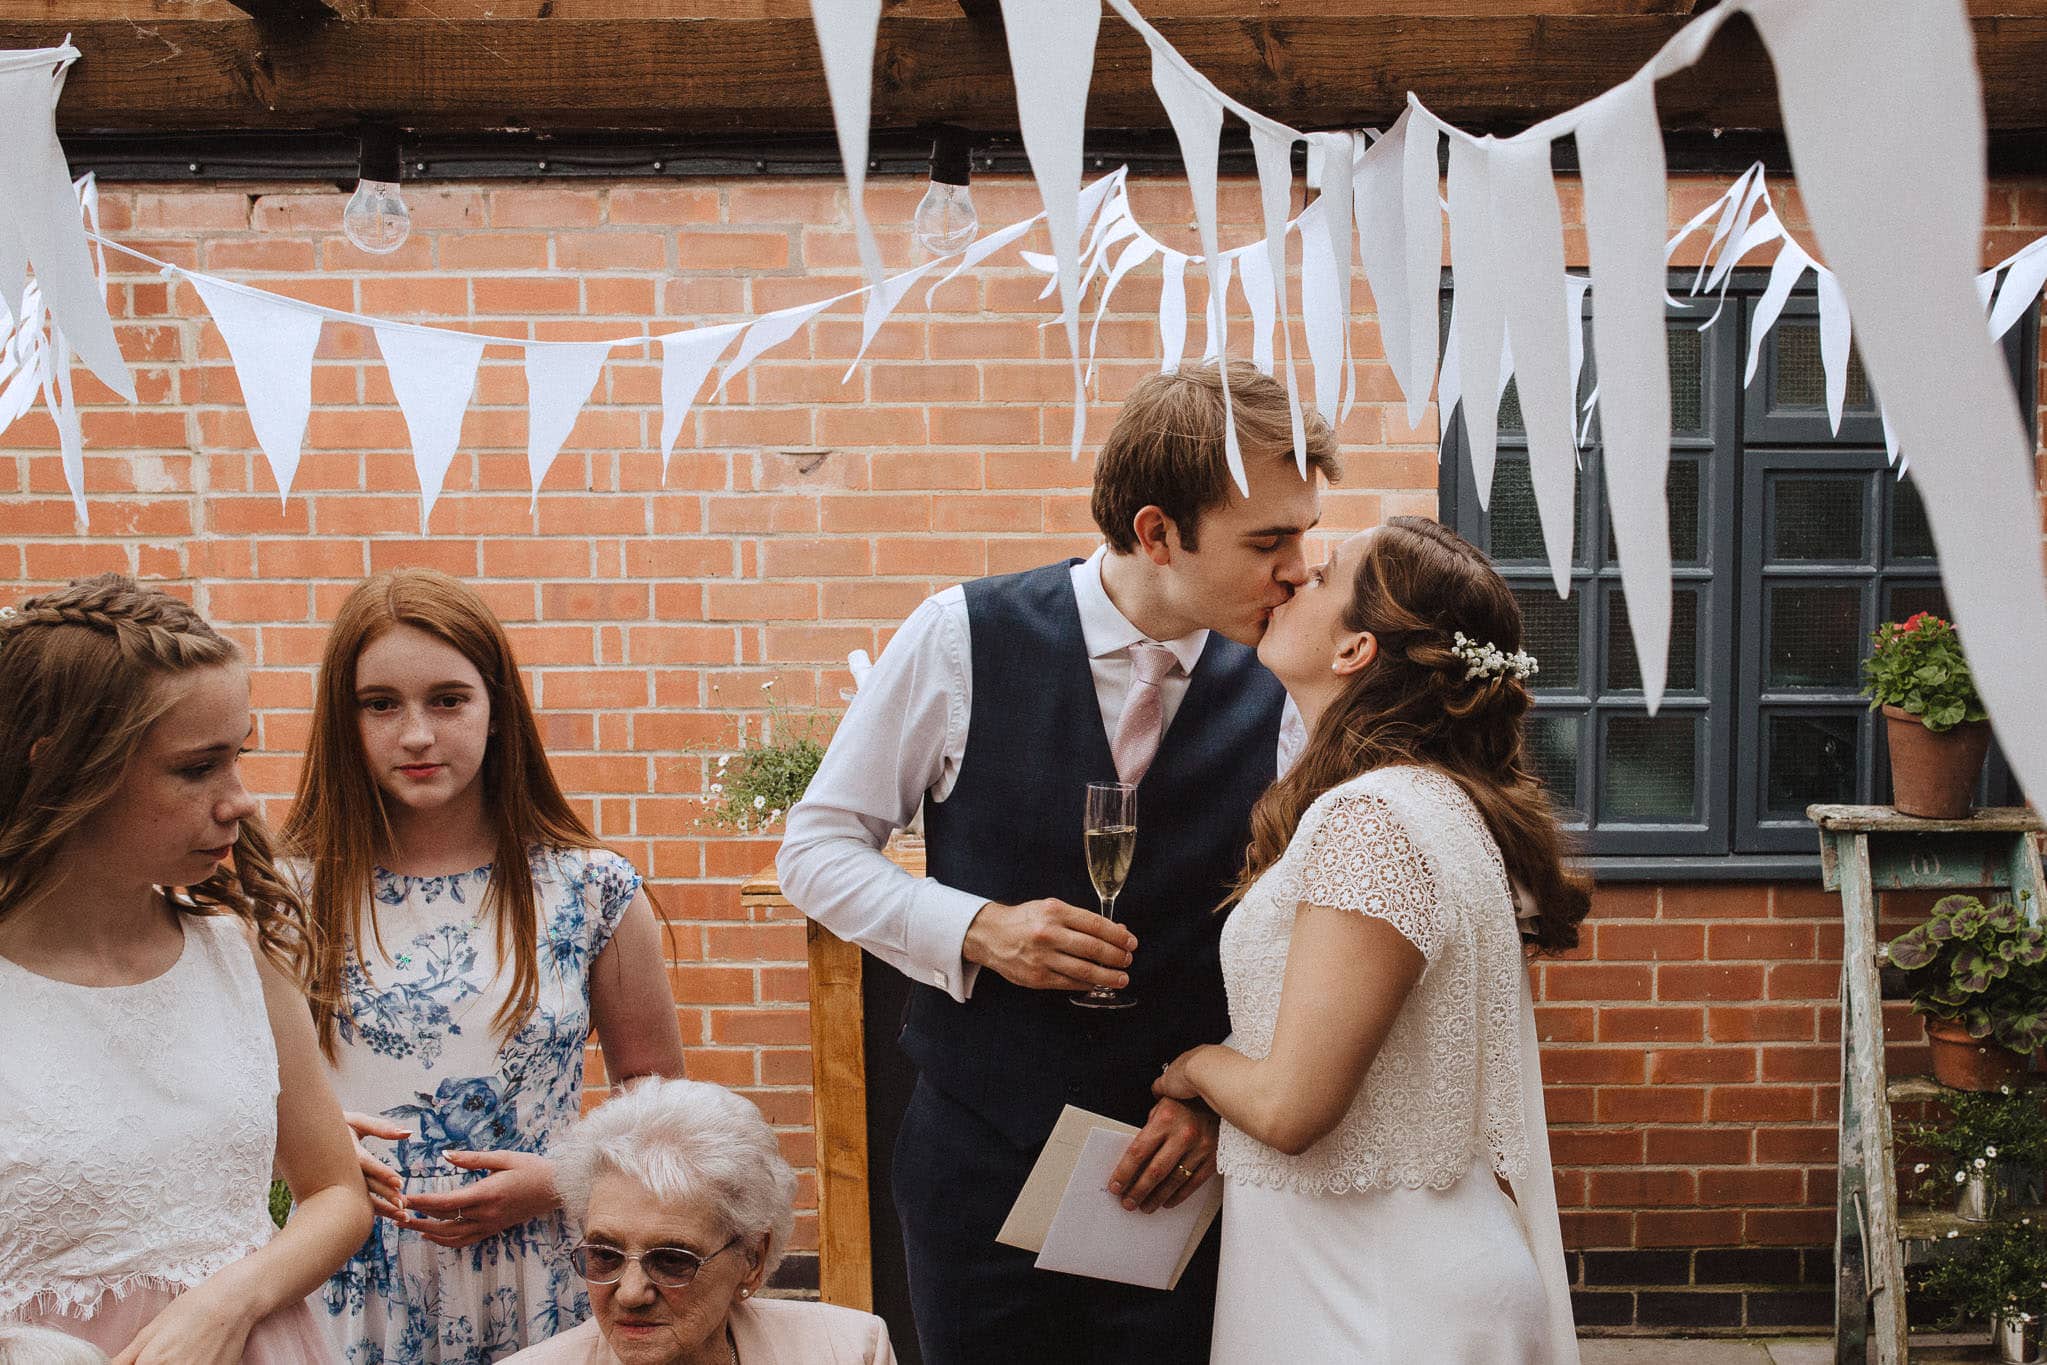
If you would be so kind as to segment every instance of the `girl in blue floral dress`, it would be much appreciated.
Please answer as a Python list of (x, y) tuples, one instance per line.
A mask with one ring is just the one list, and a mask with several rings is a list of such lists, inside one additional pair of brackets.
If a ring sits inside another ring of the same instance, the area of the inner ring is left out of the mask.
[(633, 865), (599, 845), (556, 784), (504, 630), (479, 596), (454, 578), (420, 569), (370, 578), (345, 601), (328, 640), (317, 688), (309, 751), (284, 839), (298, 861), (314, 926), (314, 1015), (378, 1215), (369, 1239), (315, 1299), (339, 1360), (355, 1365), (493, 1361), (581, 1322), (589, 1306), (568, 1259), (575, 1240), (559, 1207), (547, 1151), (580, 1110), (585, 1044), (598, 1031), (613, 1084), (644, 1074), (682, 1075), (682, 1047), (653, 910)]

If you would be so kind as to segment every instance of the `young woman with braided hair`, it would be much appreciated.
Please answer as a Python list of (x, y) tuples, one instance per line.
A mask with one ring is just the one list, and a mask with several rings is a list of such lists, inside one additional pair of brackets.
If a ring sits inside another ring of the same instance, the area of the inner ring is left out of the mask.
[[(0, 1320), (50, 1326), (104, 1348), (118, 1362), (301, 1364), (327, 1355), (305, 1297), (345, 1260), (370, 1226), (370, 1207), (300, 990), (308, 947), (301, 904), (279, 877), (236, 760), (250, 729), (249, 683), (239, 650), (179, 599), (107, 574), (0, 609), (0, 1191)], [(298, 1206), (285, 1230), (272, 1228), (266, 1198), (273, 1168), (288, 1181)]]
[(1298, 761), (1253, 809), (1251, 853), (1220, 948), (1234, 1032), (1228, 1044), (1195, 1047), (1167, 1066), (1156, 1093), (1208, 1102), (1224, 1119), (1217, 1161), (1227, 1181), (1213, 1361), (1229, 1364), (1287, 1359), (1485, 1365), (1519, 1362), (1574, 1365), (1577, 1358), (1549, 1160), (1525, 953), (1568, 950), (1589, 907), (1587, 883), (1562, 866), (1564, 840), (1521, 746), (1534, 661), (1521, 651), (1522, 620), (1514, 595), (1478, 550), (1433, 521), (1404, 516), (1347, 540), (1273, 618), (1258, 654), (1298, 704), (1311, 735)]

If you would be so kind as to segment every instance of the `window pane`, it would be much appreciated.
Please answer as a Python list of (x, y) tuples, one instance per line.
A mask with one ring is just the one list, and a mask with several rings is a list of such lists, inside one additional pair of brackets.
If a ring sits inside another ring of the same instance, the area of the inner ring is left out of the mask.
[[(1530, 466), (1526, 457), (1502, 455), (1496, 465), (1488, 515), (1489, 535), (1488, 553), (1498, 562), (1547, 562), (1547, 554), (1542, 535), (1540, 517), (1532, 486)], [(1583, 519), (1573, 516), (1573, 561), (1582, 560)]]
[(1693, 324), (1669, 328), (1668, 363), (1670, 378), (1671, 418), (1673, 432), (1697, 434), (1705, 430), (1705, 412), (1702, 335)]
[(1779, 560), (1863, 563), (1867, 557), (1864, 545), (1864, 502), (1867, 479), (1858, 476), (1849, 478), (1773, 476), (1768, 484), (1771, 507), (1771, 558)]
[[(1673, 592), (1667, 687), (1672, 692), (1694, 692), (1699, 690), (1699, 592), (1680, 587)], [(1606, 674), (1608, 691), (1633, 691), (1642, 689), (1641, 670), (1625, 608), (1624, 590), (1614, 583), (1607, 598)]]
[[(1772, 407), (1824, 408), (1826, 388), (1818, 321), (1780, 318), (1772, 334), (1776, 351), (1775, 384)], [(1857, 352), (1851, 347), (1845, 402), (1847, 408), (1870, 408), (1872, 404), (1868, 383)]]
[(1770, 688), (1824, 688), (1853, 691), (1860, 686), (1860, 662), (1864, 640), (1860, 612), (1861, 590), (1854, 586), (1779, 585), (1768, 588), (1766, 623), (1768, 663), (1766, 682)]
[(1515, 595), (1521, 607), (1523, 622), (1523, 649), (1535, 656), (1540, 666), (1530, 685), (1537, 692), (1576, 692), (1581, 690), (1580, 649), (1580, 597), (1564, 600), (1558, 598), (1553, 588), (1545, 584), (1515, 588)]
[(1923, 505), (1912, 479), (1895, 482), (1892, 495), (1889, 557), (1893, 560), (1904, 558), (1935, 558), (1935, 549)]
[(1539, 710), (1530, 714), (1526, 722), (1526, 743), (1530, 764), (1546, 786), (1554, 802), (1565, 808), (1576, 807), (1580, 730), (1583, 718), (1575, 714)]
[(1668, 714), (1656, 717), (1610, 716), (1606, 728), (1606, 757), (1599, 809), (1602, 822), (1691, 822), (1696, 820), (1696, 715)]
[(1669, 532), (1673, 562), (1683, 564), (1699, 564), (1701, 506), (1700, 502), (1701, 460), (1674, 458), (1669, 467), (1667, 478), (1667, 501), (1669, 508)]
[[(1672, 559), (1675, 564), (1701, 564), (1701, 521), (1706, 509), (1701, 506), (1702, 461), (1674, 452), (1666, 477), (1666, 498)], [(1600, 517), (1605, 529), (1604, 554), (1608, 565), (1619, 563), (1610, 508), (1606, 503), (1602, 487)], [(1604, 458), (1603, 448), (1598, 457)]]
[(1798, 816), (1814, 802), (1850, 803), (1857, 799), (1856, 771), (1859, 746), (1858, 720), (1854, 713), (1838, 716), (1773, 715), (1767, 718), (1765, 733), (1766, 807), (1771, 813)]
[(1882, 621), (1902, 621), (1921, 611), (1929, 612), (1945, 620), (1951, 620), (1943, 589), (1937, 584), (1893, 584), (1888, 591)]

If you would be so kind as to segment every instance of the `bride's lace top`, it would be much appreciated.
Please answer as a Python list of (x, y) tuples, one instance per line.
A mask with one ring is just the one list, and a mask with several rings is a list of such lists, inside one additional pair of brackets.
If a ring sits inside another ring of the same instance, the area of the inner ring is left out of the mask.
[(1300, 1156), (1288, 1156), (1223, 1122), (1217, 1164), (1232, 1180), (1319, 1195), (1393, 1187), (1446, 1189), (1483, 1158), (1503, 1177), (1526, 1173), (1529, 1148), (1523, 1114), (1520, 997), (1524, 967), (1511, 892), (1500, 854), (1476, 808), (1455, 781), (1431, 769), (1399, 765), (1366, 773), (1325, 792), (1304, 814), (1289, 847), (1251, 888), (1222, 931), (1221, 956), (1234, 1032), (1229, 1045), (1255, 1060), (1270, 1054), (1296, 912), (1303, 903), (1356, 912), (1387, 921), (1423, 953), (1425, 968), (1339, 1126)]
[(0, 1319), (23, 1306), (90, 1311), (103, 1296), (143, 1287), (187, 1289), (266, 1243), (273, 1231), (266, 1207), (276, 1137), (277, 1056), (253, 953), (238, 917), (184, 915), (184, 950), (170, 970), (147, 982), (122, 987), (85, 987), (45, 978), (0, 958), (0, 1289)]

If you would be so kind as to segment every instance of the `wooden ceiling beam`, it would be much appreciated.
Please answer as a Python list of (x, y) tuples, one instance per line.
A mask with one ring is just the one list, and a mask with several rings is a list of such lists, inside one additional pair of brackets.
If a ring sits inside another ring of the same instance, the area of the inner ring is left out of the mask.
[[(60, 129), (100, 131), (245, 130), (346, 127), (369, 117), (429, 130), (624, 128), (738, 134), (829, 129), (830, 115), (814, 32), (808, 18), (430, 19), (374, 17), (300, 28), (266, 29), (249, 20), (0, 20), (0, 48), (54, 45), (69, 32), (82, 53), (57, 109)], [(1158, 27), (1192, 63), (1234, 96), (1308, 130), (1389, 123), (1411, 89), (1443, 117), (1475, 131), (1510, 132), (1596, 96), (1638, 68), (1685, 20), (1673, 14), (1322, 17), (1296, 12), (1284, 18), (1161, 17)], [(949, 123), (995, 133), (1015, 130), (1016, 113), (1006, 54), (954, 6), (948, 14), (884, 17), (878, 46), (872, 117), (878, 129)], [(1739, 18), (1725, 28), (1702, 65), (1662, 83), (1658, 98), (1667, 130), (1779, 128), (1772, 70), (1751, 25)], [(1981, 16), (1972, 20), (1993, 129), (2047, 130), (2047, 14)], [(1093, 128), (1161, 128), (1167, 123), (1150, 86), (1148, 52), (1127, 25), (1104, 19), (1087, 118)]]
[(229, 0), (235, 8), (245, 13), (261, 28), (267, 30), (296, 28), (341, 19), (362, 19), (369, 14), (369, 0)]

